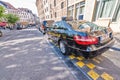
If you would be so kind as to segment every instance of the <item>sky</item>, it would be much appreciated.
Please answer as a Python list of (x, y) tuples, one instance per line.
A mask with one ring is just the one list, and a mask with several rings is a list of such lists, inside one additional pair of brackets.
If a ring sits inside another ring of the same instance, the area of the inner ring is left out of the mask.
[(7, 2), (8, 2), (14, 6), (16, 8), (27, 8), (31, 10), (32, 10), (33, 13), (37, 15), (39, 15), (37, 13), (37, 9), (35, 4), (36, 0), (1, 0)]

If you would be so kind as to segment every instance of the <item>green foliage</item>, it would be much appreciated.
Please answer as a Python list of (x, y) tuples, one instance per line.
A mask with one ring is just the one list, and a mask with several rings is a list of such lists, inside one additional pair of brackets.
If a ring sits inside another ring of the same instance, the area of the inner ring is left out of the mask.
[(3, 6), (0, 6), (0, 21), (4, 20), (8, 22), (7, 23), (11, 24), (15, 24), (19, 19), (19, 17), (13, 14), (5, 14), (5, 10)]
[(0, 21), (1, 21), (3, 17), (4, 19), (4, 15), (5, 11), (4, 7), (0, 6)]
[(19, 19), (19, 17), (15, 15), (11, 14), (7, 14), (6, 17), (7, 22), (11, 24), (15, 24)]

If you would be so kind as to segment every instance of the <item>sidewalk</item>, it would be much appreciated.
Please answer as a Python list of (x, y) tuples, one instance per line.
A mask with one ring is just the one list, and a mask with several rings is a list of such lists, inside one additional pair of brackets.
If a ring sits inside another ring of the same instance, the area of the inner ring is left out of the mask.
[(120, 51), (120, 33), (116, 33), (118, 34), (114, 34), (115, 43), (114, 44), (111, 48), (112, 49), (116, 51)]

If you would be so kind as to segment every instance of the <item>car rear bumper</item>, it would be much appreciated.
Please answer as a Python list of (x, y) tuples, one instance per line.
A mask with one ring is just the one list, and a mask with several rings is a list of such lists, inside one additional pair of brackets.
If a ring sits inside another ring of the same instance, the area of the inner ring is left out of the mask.
[(106, 51), (108, 49), (112, 46), (113, 46), (113, 45), (115, 41), (113, 38), (112, 40), (105, 44), (105, 45), (98, 47), (93, 46), (95, 45), (88, 46), (89, 49), (83, 50), (84, 49), (80, 49), (76, 47), (69, 46), (69, 47), (78, 51), (85, 52), (86, 53), (99, 52), (99, 51), (102, 52)]

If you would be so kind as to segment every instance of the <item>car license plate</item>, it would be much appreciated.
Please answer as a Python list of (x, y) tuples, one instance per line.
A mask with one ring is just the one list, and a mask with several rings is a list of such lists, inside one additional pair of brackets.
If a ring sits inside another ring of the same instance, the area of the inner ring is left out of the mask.
[(101, 36), (100, 41), (101, 42), (102, 42), (106, 41), (109, 37), (109, 35), (107, 34), (105, 34)]

